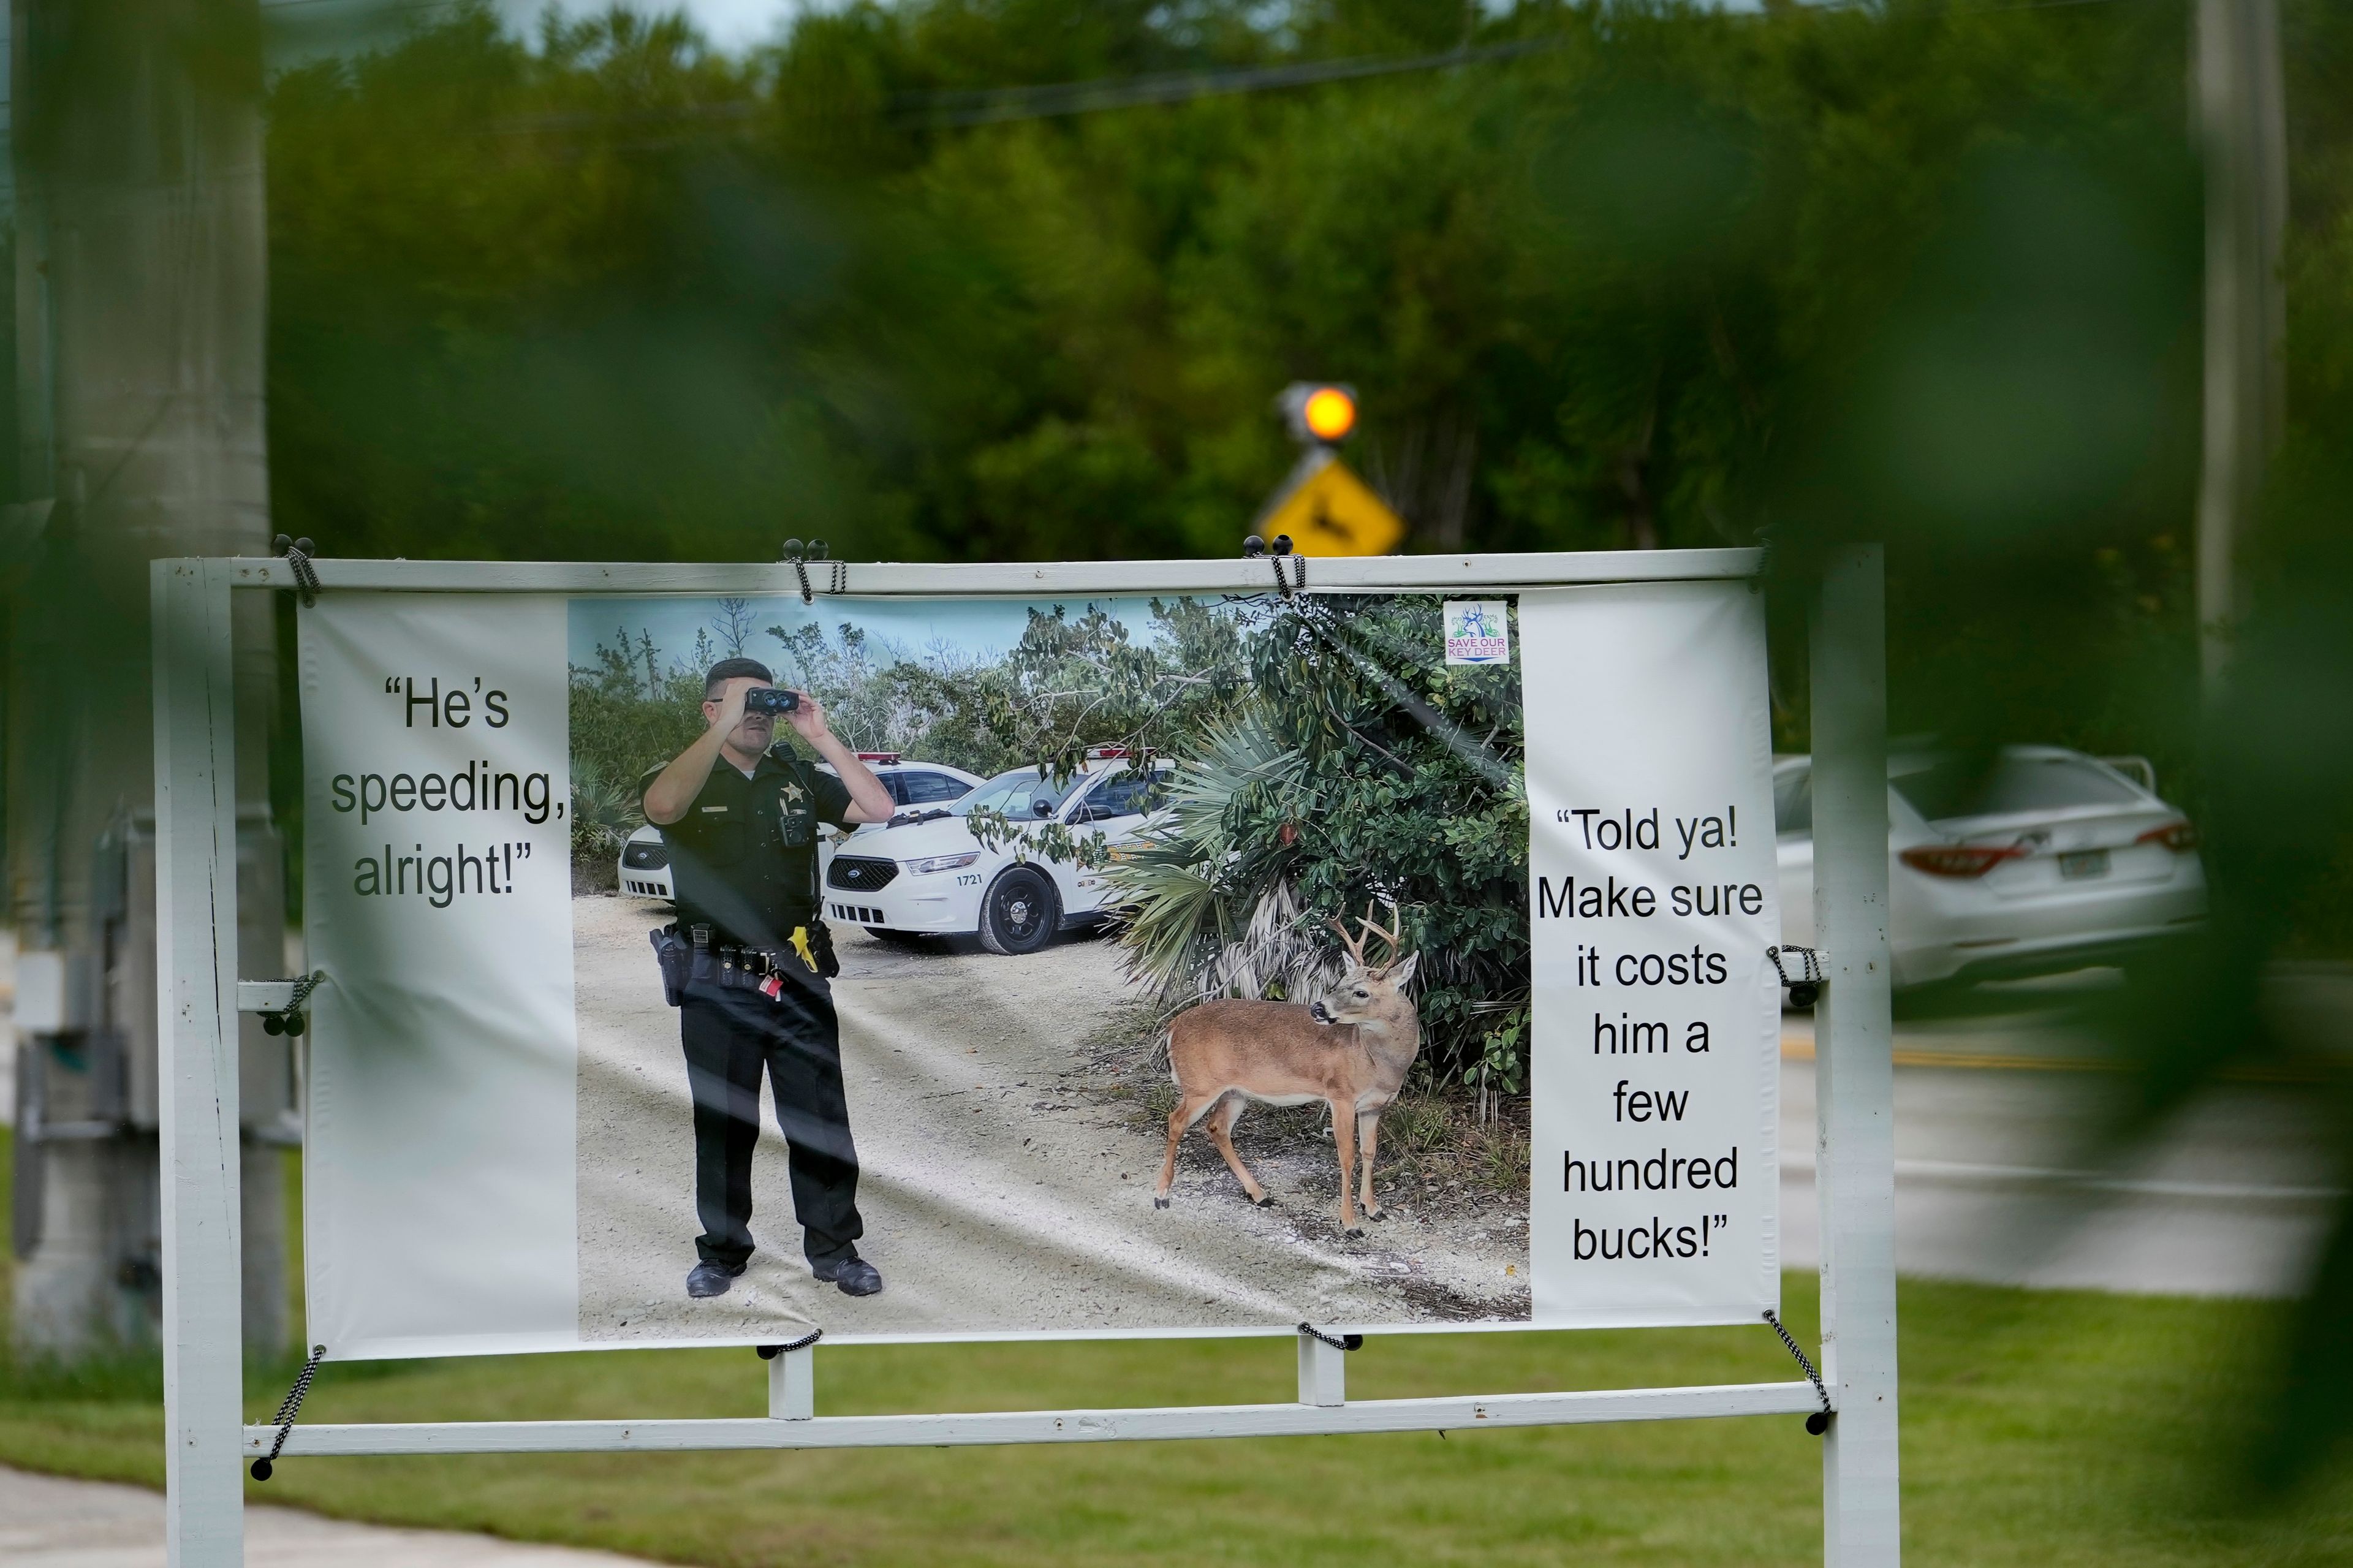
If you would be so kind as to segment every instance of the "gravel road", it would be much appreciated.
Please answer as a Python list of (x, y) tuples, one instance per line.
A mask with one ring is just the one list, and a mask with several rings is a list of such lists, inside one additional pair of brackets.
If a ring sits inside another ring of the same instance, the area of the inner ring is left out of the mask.
[(660, 905), (594, 894), (575, 900), (581, 1332), (591, 1340), (773, 1340), (820, 1325), (830, 1336), (1316, 1324), (1357, 1325), (1527, 1316), (1525, 1209), (1507, 1205), (1405, 1213), (1351, 1239), (1337, 1230), (1337, 1160), (1302, 1144), (1300, 1112), (1284, 1149), (1249, 1135), (1279, 1114), (1256, 1110), (1237, 1137), (1278, 1205), (1253, 1208), (1200, 1135), (1187, 1137), (1170, 1210), (1150, 1203), (1164, 1142), (1101, 1064), (1108, 1043), (1134, 1031), (1134, 1007), (1110, 942), (1075, 936), (1029, 957), (898, 947), (837, 927), (844, 973), (835, 984), (867, 1235), (860, 1248), (888, 1282), (881, 1296), (855, 1300), (807, 1277), (771, 1106), (754, 1164), (755, 1258), (727, 1296), (694, 1302), (682, 1290), (695, 1256), (691, 1105), (674, 1012), (663, 1004), (646, 931), (668, 917)]

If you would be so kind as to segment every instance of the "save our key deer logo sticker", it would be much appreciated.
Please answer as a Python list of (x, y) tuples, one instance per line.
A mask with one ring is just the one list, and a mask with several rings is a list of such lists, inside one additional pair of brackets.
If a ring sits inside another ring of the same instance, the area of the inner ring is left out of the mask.
[(1498, 601), (1448, 601), (1442, 604), (1446, 664), (1452, 665), (1508, 663), (1511, 658), (1506, 605)]

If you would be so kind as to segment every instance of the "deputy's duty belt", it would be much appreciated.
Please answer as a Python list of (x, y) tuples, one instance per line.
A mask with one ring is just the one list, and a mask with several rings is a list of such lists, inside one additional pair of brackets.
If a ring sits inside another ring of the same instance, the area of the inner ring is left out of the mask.
[(755, 989), (773, 1000), (780, 996), (789, 964), (797, 963), (812, 974), (823, 973), (807, 926), (796, 926), (789, 936), (789, 949), (769, 950), (754, 946), (713, 942), (712, 928), (699, 923), (691, 929), (691, 942), (675, 925), (649, 932), (662, 973), (667, 1001), (672, 1005), (681, 1005), (689, 983), (725, 989)]

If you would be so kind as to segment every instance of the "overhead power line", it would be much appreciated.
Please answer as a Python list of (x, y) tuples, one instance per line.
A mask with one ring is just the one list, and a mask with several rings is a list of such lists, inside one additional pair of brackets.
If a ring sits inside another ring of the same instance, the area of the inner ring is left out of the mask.
[[(990, 89), (901, 92), (890, 99), (892, 118), (908, 125), (949, 129), (1053, 117), (1419, 71), (1497, 60), (1554, 49), (1566, 40), (1544, 37), (1417, 57), (1362, 57), (1217, 71), (1185, 71), (1065, 83)], [(612, 122), (750, 121), (760, 107), (750, 100), (628, 110), (565, 111), (504, 118), (493, 129), (503, 135), (561, 132)]]
[[(990, 88), (900, 91), (888, 100), (887, 113), (901, 125), (928, 129), (955, 129), (1189, 101), (1197, 99), (1275, 90), (1496, 62), (1556, 50), (1571, 40), (1561, 34), (1414, 56), (1362, 56), (1250, 68), (1186, 70), (1060, 83)], [(482, 130), (495, 135), (560, 135), (600, 125), (630, 122), (649, 126), (729, 123), (748, 131), (763, 106), (753, 99), (623, 110), (570, 110), (503, 117)], [(1949, 10), (1995, 14), (2137, 3), (2133, 0), (2020, 0), (1978, 4), (1962, 0)], [(1874, 10), (1886, 0), (1806, 0), (1800, 11), (1831, 13)], [(433, 10), (463, 3), (459, 0), (356, 0), (386, 10)], [(272, 11), (310, 5), (349, 5), (355, 0), (269, 0)], [(1761, 10), (1745, 16), (1761, 21), (1775, 16)], [(669, 145), (662, 140), (640, 146)]]
[(1038, 86), (899, 93), (890, 101), (893, 117), (929, 125), (952, 128), (1065, 115), (1437, 69), (1513, 58), (1558, 47), (1565, 39), (1553, 36), (1416, 57), (1360, 57), (1212, 71), (1185, 71)]
[[(888, 100), (892, 118), (906, 124), (948, 129), (1078, 114), (1434, 70), (1504, 60), (1556, 49), (1570, 40), (1557, 34), (1486, 46), (1466, 47), (1419, 56), (1364, 56), (1250, 68), (1176, 71), (1054, 84), (899, 92)], [(2117, 0), (2012, 0), (2007, 4), (1967, 5), (1952, 8), (2003, 13), (2113, 4)], [(1883, 0), (1810, 0), (1799, 9), (1830, 11), (1869, 8)]]
[[(1569, 40), (1556, 35), (1413, 57), (1372, 56), (1219, 70), (1191, 70), (1056, 84), (897, 93), (889, 101), (892, 116), (903, 121), (946, 129), (1074, 114), (1430, 70), (1505, 59), (1556, 49)], [(2013, 0), (2010, 3), (1954, 6), (1984, 12), (2028, 11), (2110, 4), (2116, 0)], [(1826, 11), (1869, 8), (1882, 0), (1812, 0), (1799, 9)]]

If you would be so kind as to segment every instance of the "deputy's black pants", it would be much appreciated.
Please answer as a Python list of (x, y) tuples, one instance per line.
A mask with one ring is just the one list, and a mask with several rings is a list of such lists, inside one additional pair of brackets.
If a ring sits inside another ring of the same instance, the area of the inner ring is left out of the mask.
[(752, 1215), (751, 1165), (759, 1129), (759, 1095), (764, 1068), (773, 1088), (778, 1122), (786, 1140), (795, 1212), (804, 1229), (804, 1251), (813, 1264), (854, 1256), (863, 1226), (855, 1205), (858, 1163), (849, 1123), (835, 1010), (823, 980), (792, 976), (775, 1001), (754, 991), (691, 984), (681, 1006), (681, 1031), (693, 1103), (697, 1209), (703, 1231), (697, 1243), (700, 1258), (739, 1270), (754, 1248), (748, 1223)]

